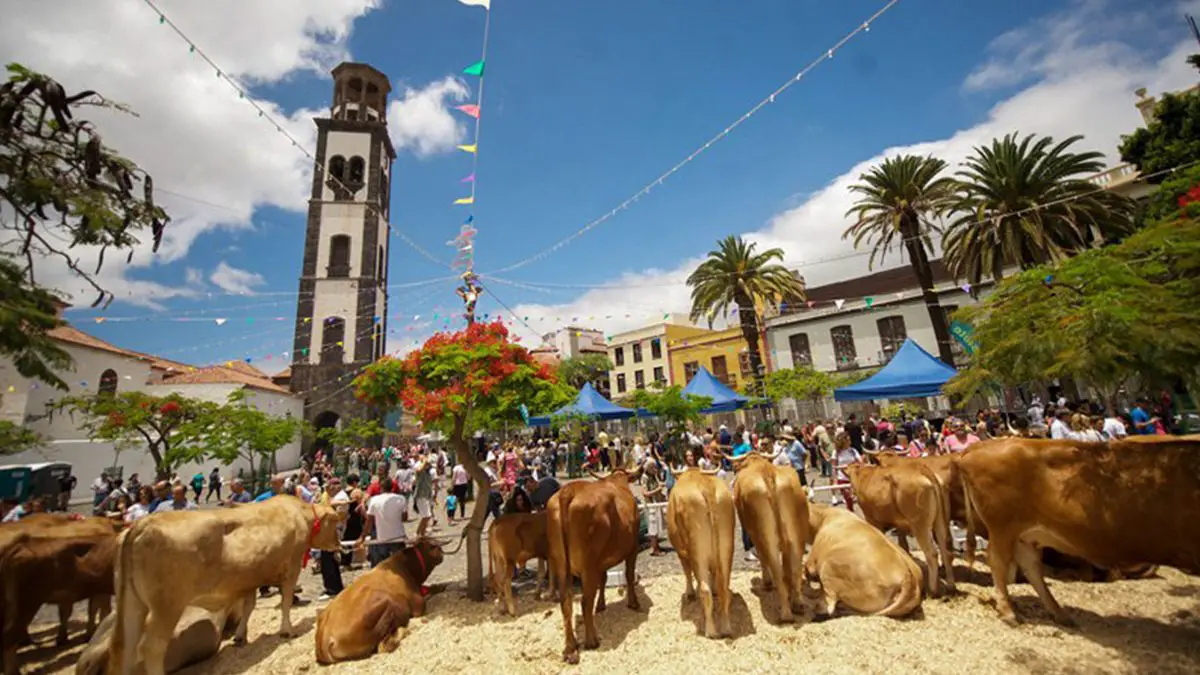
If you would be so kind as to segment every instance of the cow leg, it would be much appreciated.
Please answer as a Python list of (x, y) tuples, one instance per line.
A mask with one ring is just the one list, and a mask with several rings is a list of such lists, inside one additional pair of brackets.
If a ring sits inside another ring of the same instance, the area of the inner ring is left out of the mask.
[(607, 578), (607, 574), (606, 572), (604, 583), (600, 584), (598, 588), (598, 598), (595, 604), (595, 612), (604, 612), (606, 609), (606, 599), (605, 595)]
[(300, 570), (296, 570), (285, 573), (281, 587), (281, 619), (279, 635), (283, 638), (291, 638), (293, 630), (290, 618), (290, 611), (294, 598)]
[(718, 632), (716, 628), (713, 604), (713, 576), (710, 569), (706, 570), (702, 570), (697, 576), (697, 583), (700, 599), (703, 609), (705, 633), (706, 637), (711, 638), (718, 638)]
[(931, 598), (938, 596), (940, 571), (937, 550), (934, 546), (931, 531), (923, 529), (913, 533), (925, 559), (926, 564), (927, 582), (928, 592)]
[(243, 599), (241, 618), (237, 627), (234, 638), (234, 644), (241, 645), (247, 643), (248, 629), (251, 614), (256, 604), (256, 596), (254, 592), (250, 592), (245, 595)]
[(1052, 596), (1045, 582), (1040, 554), (1032, 545), (1026, 542), (1018, 541), (1015, 548), (1015, 559), (1029, 582), (1033, 586), (1045, 608), (1050, 612), (1060, 625), (1073, 626), (1074, 622)]
[(634, 552), (626, 560), (625, 580), (626, 582), (626, 595), (628, 608), (634, 611), (640, 611), (640, 605), (635, 591), (636, 573), (636, 548)]
[(94, 634), (96, 625), (111, 613), (112, 596), (105, 595), (89, 597), (88, 604), (88, 618), (86, 632), (86, 637), (89, 641)]
[(599, 647), (599, 638), (595, 628), (595, 615), (597, 604), (597, 596), (599, 592), (599, 602), (603, 603), (603, 593), (604, 586), (601, 579), (597, 579), (597, 574), (586, 569), (582, 577), (582, 615), (584, 627), (584, 639), (582, 645), (584, 649), (595, 649)]
[(722, 637), (732, 637), (731, 616), (730, 618), (732, 595), (728, 570), (719, 570), (715, 577), (715, 591), (718, 603), (718, 634)]
[(689, 601), (696, 599), (696, 590), (693, 584), (693, 571), (689, 558), (682, 548), (678, 550), (678, 556), (685, 578), (685, 599)]
[(560, 598), (560, 607), (563, 620), (564, 640), (563, 659), (570, 664), (577, 664), (579, 660), (579, 647), (573, 627), (573, 582), (565, 560), (552, 560), (553, 572), (559, 586)]
[[(68, 624), (72, 613), (73, 607), (72, 603), (67, 602), (58, 604), (57, 609), (58, 609), (59, 623), (56, 633), (55, 644), (60, 647), (66, 645), (68, 641)], [(89, 616), (90, 614), (90, 606), (89, 608)], [(89, 630), (90, 628), (90, 620), (89, 622)]]
[(140, 646), (140, 654), (145, 671), (145, 675), (165, 675), (165, 656), (176, 627), (182, 614), (183, 608), (176, 609), (172, 607), (162, 611), (155, 610), (150, 612)]
[(1015, 573), (1015, 568), (1013, 564), (1012, 541), (994, 534), (989, 541), (988, 552), (989, 563), (992, 573), (998, 612), (1005, 623), (1014, 626), (1018, 624), (1019, 620), (1014, 611), (1008, 591), (1010, 580), (1010, 573)]
[[(907, 533), (896, 531), (896, 537), (897, 543), (904, 552), (911, 554)], [(917, 543), (920, 543), (919, 538)]]

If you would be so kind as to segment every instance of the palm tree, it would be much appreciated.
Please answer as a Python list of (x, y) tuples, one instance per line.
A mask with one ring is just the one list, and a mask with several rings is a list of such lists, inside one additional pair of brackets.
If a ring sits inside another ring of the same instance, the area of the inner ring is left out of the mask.
[(1028, 135), (1021, 140), (1013, 133), (975, 150), (958, 173), (958, 187), (951, 209), (960, 215), (948, 226), (943, 245), (946, 263), (954, 276), (974, 284), (985, 278), (1000, 279), (1006, 266), (1017, 265), (1023, 270), (1066, 257), (1096, 243), (1128, 233), (1133, 227), (1134, 202), (1117, 194), (1102, 190), (1085, 178), (1105, 169), (1101, 152), (1070, 152), (1069, 147), (1083, 138), (1077, 135), (1056, 143), (1052, 137)]
[(758, 306), (776, 305), (781, 302), (802, 303), (805, 297), (803, 281), (777, 261), (783, 261), (784, 253), (779, 247), (756, 253), (756, 244), (747, 242), (739, 236), (730, 236), (718, 242), (718, 249), (708, 252), (708, 258), (688, 277), (687, 282), (691, 289), (692, 306), (690, 316), (692, 322), (707, 316), (710, 328), (716, 315), (724, 315), (732, 304), (736, 308), (743, 337), (748, 345), (750, 367), (754, 377), (757, 392), (762, 396), (764, 371), (759, 341)]
[(953, 193), (955, 185), (953, 179), (941, 175), (948, 165), (945, 161), (932, 157), (902, 155), (887, 159), (860, 176), (859, 182), (849, 188), (860, 197), (847, 215), (854, 215), (858, 220), (844, 232), (843, 239), (852, 235), (855, 249), (864, 241), (874, 244), (869, 263), (872, 268), (877, 258), (882, 261), (887, 252), (897, 245), (907, 252), (912, 269), (921, 289), (938, 345), (939, 357), (948, 364), (954, 364), (946, 318), (933, 287), (934, 283), (930, 254), (934, 251), (930, 233), (938, 230), (934, 222)]

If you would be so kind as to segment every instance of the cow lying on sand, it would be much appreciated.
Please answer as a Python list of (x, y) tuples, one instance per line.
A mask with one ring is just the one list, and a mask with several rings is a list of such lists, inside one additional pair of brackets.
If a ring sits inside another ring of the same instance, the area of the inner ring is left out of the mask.
[[(173, 673), (190, 665), (202, 662), (216, 655), (224, 638), (231, 637), (240, 621), (242, 603), (238, 601), (225, 610), (212, 611), (197, 607), (187, 607), (175, 630), (166, 653), (164, 669), (168, 673)], [(75, 675), (102, 675), (107, 672), (109, 652), (116, 615), (111, 613), (99, 626), (76, 664)], [(141, 675), (145, 672), (140, 660), (133, 668), (134, 674)]]
[(511, 583), (513, 566), (523, 567), (530, 559), (538, 558), (537, 597), (542, 598), (543, 581), (548, 575), (548, 539), (546, 529), (547, 517), (545, 511), (536, 513), (516, 513), (504, 515), (494, 520), (488, 530), (489, 577), (500, 613), (506, 612), (511, 616), (517, 616)]
[(953, 591), (954, 585), (949, 518), (950, 506), (948, 492), (937, 477), (929, 468), (918, 462), (905, 462), (886, 467), (863, 464), (854, 464), (844, 468), (859, 501), (865, 521), (883, 531), (896, 529), (900, 547), (908, 553), (907, 536), (911, 534), (916, 540), (924, 556), (928, 572), (928, 589), (931, 596), (938, 595), (939, 567), (944, 570), (947, 588)]
[(334, 599), (317, 617), (316, 639), (316, 661), (324, 665), (368, 657), (377, 653), (389, 653), (397, 648), (411, 619), (425, 614), (425, 600), (421, 594), (421, 588), (431, 572), (443, 559), (442, 543), (424, 537), (393, 555), (357, 579)]
[(778, 596), (779, 621), (794, 622), (794, 612), (801, 611), (802, 562), (805, 542), (809, 539), (808, 499), (795, 470), (790, 467), (776, 466), (766, 457), (756, 452), (734, 459), (736, 474), (733, 486), (733, 499), (742, 527), (747, 531), (762, 566), (764, 590), (776, 589)]
[[(675, 486), (669, 496), (667, 512), (667, 528), (670, 541), (677, 551), (686, 581), (687, 599), (695, 599), (696, 591), (692, 588), (694, 576), (704, 611), (704, 633), (709, 638), (732, 636), (730, 617), (731, 594), (730, 581), (734, 541), (734, 507), (730, 491), (724, 481), (698, 469), (689, 469), (677, 475)], [(714, 621), (714, 595), (717, 602), (717, 613)]]
[(921, 602), (922, 573), (912, 557), (879, 530), (848, 510), (817, 504), (809, 504), (809, 515), (812, 546), (804, 565), (806, 582), (819, 581), (823, 603), (818, 603), (814, 619), (833, 617), (839, 603), (857, 613), (896, 617), (906, 616), (918, 608)]
[(1014, 625), (1018, 620), (1007, 591), (1014, 560), (1035, 589), (1042, 603), (1060, 624), (1072, 623), (1045, 584), (1039, 548), (1047, 547), (1109, 569), (1125, 569), (1145, 564), (1164, 564), (1195, 575), (1200, 569), (1200, 441), (1174, 438), (1154, 442), (1116, 441), (1105, 444), (1058, 440), (1007, 439), (978, 445), (956, 460), (965, 489), (969, 537), (973, 537), (974, 521), (981, 521), (989, 531), (988, 552), (1000, 618)]
[(608, 568), (625, 561), (627, 603), (629, 608), (636, 611), (640, 609), (635, 590), (636, 560), (639, 549), (639, 513), (630, 486), (642, 474), (640, 469), (631, 474), (621, 469), (594, 481), (578, 481), (564, 485), (548, 502), (546, 511), (551, 571), (561, 596), (561, 611), (564, 627), (564, 661), (578, 664), (580, 646), (573, 627), (573, 577), (579, 577), (582, 584), (582, 611), (584, 630), (583, 648), (592, 649), (599, 647), (599, 637), (595, 627), (594, 612), (605, 610), (604, 589)]
[(229, 510), (167, 512), (138, 521), (126, 532), (117, 561), (117, 623), (113, 633), (110, 674), (129, 675), (140, 653), (147, 675), (164, 675), (164, 659), (170, 640), (186, 607), (197, 606), (212, 610), (225, 608), (237, 600), (242, 602), (241, 620), (234, 641), (244, 642), (259, 587), (273, 585), (281, 587), (281, 636), (291, 636), (290, 610), (296, 582), (310, 549), (336, 551), (341, 548), (336, 526), (343, 516), (330, 506), (308, 504), (292, 496), (284, 495)]

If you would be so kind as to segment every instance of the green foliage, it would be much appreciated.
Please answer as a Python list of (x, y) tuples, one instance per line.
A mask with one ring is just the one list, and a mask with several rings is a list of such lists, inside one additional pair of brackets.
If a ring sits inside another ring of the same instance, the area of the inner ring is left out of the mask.
[(1036, 268), (1004, 281), (981, 305), (960, 310), (975, 326), (980, 348), (967, 367), (946, 386), (949, 393), (968, 396), (992, 384), (1014, 385), (1058, 377), (1075, 377), (1095, 385), (1108, 401), (1133, 375), (1150, 382), (1168, 382), (1178, 377), (1194, 385), (1200, 360), (1200, 332), (1196, 328), (1200, 315), (1200, 225), (1193, 219), (1163, 222), (1136, 233), (1118, 245), (1086, 252), (1057, 264)]
[(712, 398), (683, 393), (683, 386), (671, 385), (660, 390), (642, 389), (637, 390), (628, 398), (630, 407), (645, 409), (673, 427), (682, 427), (690, 423), (700, 423), (703, 418), (701, 411), (712, 405)]
[(1200, 202), (1195, 191), (1200, 184), (1200, 165), (1184, 169), (1172, 174), (1159, 184), (1154, 191), (1145, 201), (1144, 222), (1152, 224), (1180, 217), (1181, 201), (1188, 202), (1187, 215), (1193, 218), (1200, 216)]
[(834, 387), (834, 377), (829, 373), (817, 370), (808, 365), (789, 369), (779, 369), (767, 375), (765, 385), (767, 397), (776, 402), (786, 399), (817, 401), (832, 394)]
[(72, 358), (47, 333), (63, 323), (56, 316), (56, 297), (45, 289), (29, 284), (22, 270), (10, 259), (0, 253), (0, 353), (12, 361), (17, 372), (24, 377), (37, 379), (59, 389), (66, 390), (68, 385), (55, 373), (73, 368)]
[(715, 316), (724, 316), (731, 307), (736, 307), (739, 314), (753, 318), (756, 311), (756, 302), (765, 305), (775, 305), (782, 301), (790, 304), (803, 302), (805, 296), (802, 282), (778, 261), (784, 260), (784, 252), (779, 247), (756, 253), (757, 244), (747, 242), (740, 237), (731, 236), (719, 242), (718, 249), (709, 252), (708, 257), (689, 277), (687, 282), (691, 289), (692, 306), (690, 317), (693, 321), (706, 318), (711, 326)]
[(558, 367), (558, 380), (577, 390), (588, 383), (595, 383), (606, 378), (609, 371), (613, 369), (613, 365), (607, 356), (602, 354), (585, 354), (578, 357), (569, 358), (561, 361)]
[(218, 409), (214, 415), (201, 416), (189, 421), (185, 428), (186, 432), (202, 438), (208, 455), (228, 466), (240, 458), (248, 462), (252, 471), (265, 460), (272, 458), (277, 451), (298, 438), (303, 431), (304, 422), (290, 416), (273, 416), (251, 405), (243, 388), (229, 394), (227, 402)]
[(202, 460), (207, 454), (207, 436), (224, 424), (221, 406), (173, 393), (162, 397), (139, 392), (121, 392), (116, 394), (103, 394), (67, 397), (57, 402), (53, 409), (80, 416), (79, 425), (93, 440), (112, 442), (118, 451), (143, 446), (153, 459), (159, 477), (167, 477), (181, 464)]
[(358, 418), (352, 418), (347, 420), (343, 420), (340, 426), (324, 428), (316, 433), (317, 438), (328, 442), (335, 447), (344, 447), (348, 446), (378, 448), (385, 429), (376, 419)]
[(25, 451), (39, 446), (43, 440), (40, 435), (25, 427), (9, 421), (0, 420), (0, 455), (18, 454)]
[[(1196, 161), (1200, 156), (1200, 92), (1191, 91), (1177, 94), (1165, 93), (1154, 109), (1155, 119), (1148, 126), (1123, 137), (1119, 150), (1123, 161), (1135, 164), (1142, 174), (1155, 174)], [(1164, 180), (1167, 176), (1153, 176), (1149, 180), (1154, 183)]]
[(1093, 241), (1093, 227), (1106, 240), (1133, 230), (1134, 202), (1112, 192), (1100, 191), (1085, 179), (1105, 169), (1101, 152), (1071, 152), (1070, 147), (1083, 138), (1077, 135), (1056, 143), (1050, 136), (1018, 138), (1015, 133), (976, 149), (958, 174), (958, 190), (948, 209), (958, 215), (949, 224), (943, 244), (945, 263), (956, 277), (977, 285), (983, 279), (1001, 279), (1004, 267), (1014, 265), (1027, 269), (1064, 258), (1088, 247)]

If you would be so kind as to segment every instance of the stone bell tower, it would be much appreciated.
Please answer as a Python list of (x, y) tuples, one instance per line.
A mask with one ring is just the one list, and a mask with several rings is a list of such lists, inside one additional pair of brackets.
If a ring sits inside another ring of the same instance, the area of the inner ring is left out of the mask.
[(378, 417), (377, 412), (356, 401), (351, 381), (362, 368), (384, 355), (386, 336), (391, 171), (395, 153), (387, 132), (386, 115), (390, 86), (387, 76), (369, 65), (346, 62), (333, 69), (334, 92), (329, 117), (315, 119), (318, 136), (299, 290), (290, 390), (305, 397), (305, 418), (319, 429), (337, 425), (339, 421), (359, 417)]

